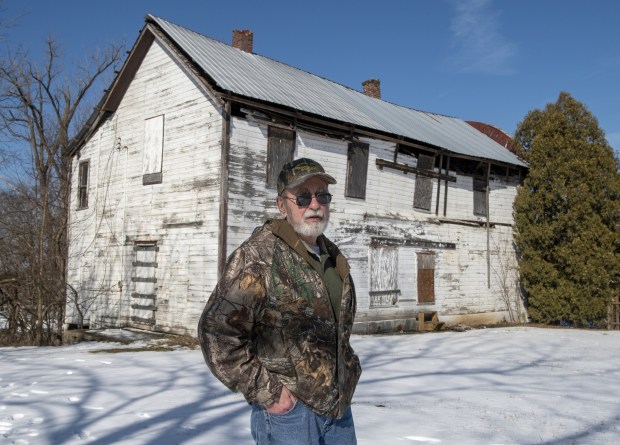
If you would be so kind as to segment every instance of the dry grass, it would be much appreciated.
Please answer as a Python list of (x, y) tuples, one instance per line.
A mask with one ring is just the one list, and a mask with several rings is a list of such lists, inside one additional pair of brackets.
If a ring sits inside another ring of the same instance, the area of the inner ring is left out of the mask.
[[(113, 353), (136, 352), (164, 352), (182, 349), (195, 349), (199, 347), (198, 339), (188, 335), (166, 335), (159, 339), (152, 340), (147, 344), (143, 346), (116, 348), (100, 349), (89, 351), (92, 353)], [(118, 340), (112, 339), (108, 337), (105, 341), (117, 342)], [(120, 342), (124, 344), (130, 345), (133, 341), (124, 341)]]
[(172, 347), (178, 347), (190, 349), (195, 349), (199, 347), (199, 342), (197, 338), (189, 335), (176, 335), (174, 336), (169, 336), (164, 339), (163, 342), (165, 344)]

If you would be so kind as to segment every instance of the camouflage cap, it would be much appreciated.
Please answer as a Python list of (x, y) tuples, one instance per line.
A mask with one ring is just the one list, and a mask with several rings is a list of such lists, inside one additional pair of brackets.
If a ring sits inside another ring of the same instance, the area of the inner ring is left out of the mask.
[(319, 163), (309, 158), (300, 158), (284, 165), (278, 177), (277, 184), (277, 188), (279, 196), (286, 188), (294, 188), (313, 176), (319, 176), (329, 184), (336, 184), (336, 180), (331, 176), (325, 173), (325, 171)]

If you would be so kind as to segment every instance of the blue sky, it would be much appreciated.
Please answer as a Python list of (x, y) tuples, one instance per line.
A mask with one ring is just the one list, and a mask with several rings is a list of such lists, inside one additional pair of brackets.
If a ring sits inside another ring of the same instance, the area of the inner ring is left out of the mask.
[(36, 54), (41, 50), (46, 36), (53, 35), (65, 51), (65, 61), (78, 61), (90, 52), (110, 42), (124, 42), (131, 47), (144, 23), (144, 15), (150, 13), (229, 44), (233, 29), (251, 29), (254, 33), (254, 52), (305, 70), (360, 91), (363, 80), (380, 78), (382, 99), (408, 107), (492, 124), (512, 134), (528, 112), (555, 101), (561, 91), (566, 91), (586, 105), (598, 120), (615, 152), (620, 151), (620, 2), (613, 0), (317, 0), (301, 2), (290, 0), (110, 0), (99, 2), (80, 0), (4, 0), (3, 18), (14, 25), (5, 33), (13, 44), (20, 43)]

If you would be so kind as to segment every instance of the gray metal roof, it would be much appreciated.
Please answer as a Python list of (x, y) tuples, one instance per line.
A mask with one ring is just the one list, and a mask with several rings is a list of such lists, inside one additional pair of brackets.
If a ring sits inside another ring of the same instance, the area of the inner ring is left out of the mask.
[(257, 54), (248, 53), (155, 16), (148, 15), (145, 20), (154, 22), (214, 80), (218, 87), (231, 93), (288, 107), (305, 112), (419, 141), (460, 154), (522, 166), (526, 165), (508, 150), (461, 119), (407, 108), (368, 96), (363, 93), (307, 72)]

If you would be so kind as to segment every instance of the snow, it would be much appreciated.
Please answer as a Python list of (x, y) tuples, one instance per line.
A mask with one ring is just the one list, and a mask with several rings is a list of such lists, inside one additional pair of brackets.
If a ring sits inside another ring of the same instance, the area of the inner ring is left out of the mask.
[[(361, 360), (364, 371), (354, 398), (353, 411), (359, 445), (396, 444), (464, 444), (481, 445), (514, 444), (620, 444), (620, 331), (611, 331), (510, 327), (476, 330), (389, 336), (353, 336), (352, 343)], [(202, 445), (251, 444), (248, 406), (240, 396), (230, 392), (209, 373), (200, 351), (180, 348), (167, 352), (160, 351), (108, 353), (92, 351), (116, 348), (133, 348), (148, 342), (140, 340), (130, 345), (104, 342), (86, 342), (60, 347), (30, 347), (0, 348), (0, 443), (25, 445), (34, 444), (97, 444)]]

